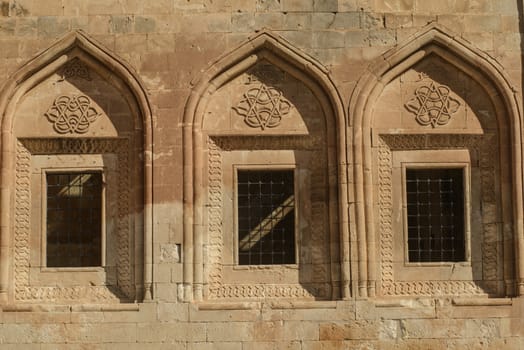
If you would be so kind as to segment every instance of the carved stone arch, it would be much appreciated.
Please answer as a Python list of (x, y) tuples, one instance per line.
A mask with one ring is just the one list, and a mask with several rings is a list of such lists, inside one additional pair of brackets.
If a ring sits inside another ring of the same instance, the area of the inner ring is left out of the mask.
[[(377, 220), (373, 207), (372, 170), (373, 155), (372, 144), (373, 110), (378, 99), (389, 83), (429, 57), (435, 57), (463, 74), (483, 88), (486, 95), (496, 110), (496, 126), (500, 134), (505, 134), (510, 138), (508, 159), (512, 162), (509, 176), (511, 180), (511, 199), (513, 203), (511, 217), (516, 258), (515, 266), (510, 266), (508, 270), (511, 276), (506, 276), (506, 295), (511, 295), (515, 279), (518, 286), (518, 294), (524, 293), (524, 250), (522, 218), (523, 214), (522, 182), (523, 178), (522, 165), (522, 124), (521, 107), (516, 93), (502, 67), (491, 57), (463, 39), (437, 24), (430, 24), (405, 42), (386, 52), (370, 65), (359, 81), (350, 99), (349, 114), (350, 122), (353, 127), (353, 142), (356, 220), (358, 248), (358, 292), (360, 296), (375, 296), (379, 259), (377, 255), (379, 244), (374, 227)], [(422, 130), (423, 135), (428, 134)]]
[(296, 48), (279, 36), (267, 31), (262, 31), (217, 60), (205, 71), (195, 85), (185, 106), (183, 132), (184, 158), (184, 300), (203, 299), (204, 269), (203, 253), (204, 235), (203, 228), (205, 191), (202, 186), (203, 180), (204, 155), (209, 151), (203, 125), (205, 111), (210, 100), (217, 91), (258, 64), (264, 62), (283, 72), (307, 87), (319, 102), (329, 130), (335, 133), (328, 146), (333, 152), (334, 158), (329, 160), (331, 169), (337, 169), (331, 196), (338, 198), (336, 207), (332, 202), (330, 210), (337, 212), (338, 219), (336, 233), (331, 232), (331, 239), (336, 239), (341, 251), (331, 251), (332, 259), (331, 270), (340, 270), (340, 286), (333, 287), (333, 293), (345, 298), (350, 297), (349, 284), (350, 279), (349, 264), (349, 236), (347, 207), (344, 206), (348, 199), (347, 174), (346, 130), (347, 124), (340, 97), (330, 77), (327, 69), (314, 59)]
[[(12, 185), (17, 153), (17, 138), (13, 132), (17, 107), (24, 96), (50, 76), (60, 71), (64, 80), (73, 75), (77, 78), (90, 79), (88, 70), (92, 70), (98, 77), (121, 94), (122, 102), (127, 105), (133, 118), (133, 126), (140, 135), (135, 137), (141, 154), (143, 169), (139, 171), (144, 182), (139, 186), (144, 189), (137, 201), (144, 222), (137, 224), (141, 231), (135, 243), (139, 246), (143, 246), (143, 255), (137, 255), (136, 263), (143, 265), (143, 270), (137, 271), (140, 280), (132, 279), (133, 300), (150, 300), (152, 296), (152, 120), (151, 109), (145, 89), (133, 69), (122, 60), (81, 31), (72, 31), (25, 64), (9, 77), (2, 87), (0, 98), (0, 109), (2, 136), (1, 141), (1, 185), (4, 189), (1, 194), (1, 232), (0, 259), (1, 263), (0, 278), (0, 295), (2, 303), (11, 302), (13, 297), (13, 287), (10, 281), (13, 265), (13, 221), (15, 217), (11, 203), (15, 195), (15, 190)], [(106, 148), (113, 149), (113, 146), (102, 146), (103, 139), (92, 135), (84, 138), (67, 138), (69, 135), (76, 136), (73, 130), (61, 132), (56, 129), (58, 134), (65, 134), (65, 141), (70, 140), (70, 147), (81, 147), (74, 151), (67, 151), (73, 153), (92, 152), (97, 153)], [(62, 146), (52, 145), (52, 141), (39, 152), (62, 152)], [(26, 142), (36, 145), (42, 137), (35, 138), (29, 137)], [(58, 151), (52, 147), (59, 147)], [(114, 141), (108, 141), (107, 145)], [(85, 128), (82, 133), (87, 132)]]

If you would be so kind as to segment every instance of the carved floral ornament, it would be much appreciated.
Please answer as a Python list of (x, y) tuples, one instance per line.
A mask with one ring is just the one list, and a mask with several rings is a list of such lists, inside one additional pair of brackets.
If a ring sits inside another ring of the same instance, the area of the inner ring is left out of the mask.
[(273, 87), (270, 87), (264, 84), (257, 85), (259, 86), (249, 88), (243, 95), (243, 97), (234, 109), (239, 115), (243, 116), (246, 124), (253, 128), (259, 128), (262, 130), (279, 126), (283, 117), (289, 113), (292, 106), (290, 102), (282, 96), (282, 92)]
[(44, 115), (46, 116), (49, 121), (53, 123), (53, 127), (57, 133), (62, 134), (72, 133), (83, 134), (89, 130), (90, 125), (101, 115), (92, 105), (91, 99), (84, 95), (77, 96), (75, 95), (69, 96), (63, 95), (56, 98), (53, 104)]
[(450, 96), (450, 88), (444, 85), (438, 85), (432, 82), (428, 85), (423, 85), (417, 88), (414, 93), (414, 97), (409, 100), (405, 105), (406, 109), (414, 114), (417, 122), (424, 126), (430, 125), (434, 128), (437, 126), (445, 125), (450, 121), (452, 114), (456, 113), (460, 106), (460, 102), (456, 99)]

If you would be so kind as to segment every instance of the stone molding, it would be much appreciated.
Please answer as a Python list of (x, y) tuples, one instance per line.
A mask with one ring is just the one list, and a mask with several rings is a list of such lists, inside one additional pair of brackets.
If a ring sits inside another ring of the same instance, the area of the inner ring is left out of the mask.
[(222, 152), (233, 150), (251, 150), (255, 149), (270, 150), (284, 149), (309, 150), (324, 150), (318, 138), (302, 136), (259, 138), (261, 137), (229, 137), (209, 137), (207, 144), (208, 154), (207, 165), (208, 177), (207, 181), (208, 187), (207, 215), (208, 219), (208, 238), (206, 266), (205, 274), (208, 282), (207, 288), (204, 292), (208, 299), (286, 298), (297, 297), (308, 298), (329, 296), (329, 285), (318, 281), (325, 281), (329, 279), (329, 273), (325, 268), (322, 260), (323, 256), (322, 248), (326, 247), (326, 229), (330, 224), (326, 222), (323, 184), (326, 182), (325, 175), (327, 163), (321, 156), (322, 152), (317, 152), (307, 167), (311, 172), (311, 198), (317, 199), (311, 201), (311, 241), (310, 246), (312, 251), (313, 279), (308, 284), (315, 285), (315, 294), (300, 284), (246, 284), (241, 281), (237, 284), (228, 284), (223, 282), (222, 265), (223, 255), (225, 251), (223, 246), (224, 238), (223, 221), (227, 219), (223, 217), (223, 175)]
[[(16, 161), (15, 217), (14, 238), (14, 271), (15, 301), (35, 301), (46, 302), (63, 301), (74, 302), (78, 301), (99, 302), (117, 302), (120, 296), (128, 300), (133, 300), (135, 292), (131, 262), (129, 218), (130, 204), (130, 183), (129, 148), (127, 139), (19, 139), (17, 144)], [(31, 182), (30, 178), (31, 156), (38, 154), (48, 155), (57, 154), (116, 154), (118, 161), (118, 175), (119, 179), (117, 192), (118, 204), (118, 219), (114, 234), (117, 236), (117, 283), (113, 286), (78, 286), (70, 287), (48, 286), (35, 286), (30, 283), (29, 273), (30, 265)]]
[(497, 283), (504, 279), (499, 275), (500, 265), (501, 238), (496, 230), (489, 230), (489, 226), (498, 221), (496, 217), (483, 223), (482, 262), (483, 280), (475, 281), (449, 280), (445, 281), (426, 280), (402, 281), (395, 279), (393, 265), (394, 258), (393, 245), (394, 240), (392, 211), (393, 203), (392, 150), (461, 149), (471, 149), (479, 151), (482, 156), (480, 164), (480, 173), (483, 180), (481, 186), (481, 200), (483, 205), (496, 205), (496, 199), (492, 192), (496, 185), (495, 156), (498, 151), (497, 139), (491, 135), (417, 135), (381, 135), (379, 140), (378, 153), (379, 232), (380, 242), (380, 294), (386, 296), (438, 296), (461, 295), (481, 295), (497, 293)]

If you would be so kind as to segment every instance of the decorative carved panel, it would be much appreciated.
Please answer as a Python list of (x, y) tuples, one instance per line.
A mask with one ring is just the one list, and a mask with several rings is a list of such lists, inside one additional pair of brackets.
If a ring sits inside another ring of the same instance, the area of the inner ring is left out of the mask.
[[(328, 222), (326, 189), (328, 185), (326, 176), (327, 160), (322, 155), (325, 149), (319, 138), (302, 136), (276, 137), (244, 137), (231, 136), (227, 137), (209, 137), (207, 142), (208, 150), (208, 200), (206, 205), (208, 220), (208, 244), (206, 252), (207, 258), (208, 299), (234, 298), (323, 297), (330, 297), (329, 272), (327, 268), (329, 261), (326, 251)], [(263, 284), (259, 283), (247, 284), (241, 281), (237, 284), (228, 284), (223, 282), (223, 254), (225, 254), (223, 224), (224, 219), (223, 196), (223, 173), (222, 152), (234, 150), (277, 150), (290, 149), (311, 150), (315, 154), (307, 165), (311, 173), (311, 197), (310, 201), (312, 218), (311, 239), (307, 244), (310, 249), (312, 270), (311, 280), (306, 287), (301, 284)]]
[[(14, 234), (14, 271), (15, 299), (19, 301), (54, 301), (59, 300), (103, 302), (116, 302), (119, 298), (130, 299), (134, 298), (133, 272), (130, 245), (131, 234), (129, 225), (131, 173), (129, 157), (129, 143), (127, 139), (19, 139), (17, 144), (16, 157), (15, 221)], [(118, 201), (118, 216), (114, 234), (117, 234), (117, 278), (116, 285), (106, 286), (93, 286), (89, 285), (69, 287), (49, 286), (37, 286), (31, 285), (29, 276), (30, 264), (31, 188), (30, 170), (31, 166), (31, 156), (40, 154), (50, 155), (57, 154), (116, 154), (118, 161), (118, 174), (119, 178), (117, 191)]]
[[(379, 234), (380, 240), (380, 267), (381, 293), (386, 296), (399, 296), (416, 295), (421, 296), (444, 295), (466, 295), (495, 294), (497, 290), (497, 285), (501, 280), (501, 240), (500, 233), (496, 227), (498, 216), (495, 212), (491, 214), (484, 207), (497, 207), (496, 198), (492, 191), (496, 188), (496, 155), (498, 151), (497, 138), (493, 135), (383, 135), (379, 138), (378, 159)], [(406, 281), (396, 280), (394, 273), (394, 242), (396, 235), (393, 230), (393, 195), (392, 151), (397, 150), (459, 149), (463, 148), (480, 151), (480, 173), (482, 178), (481, 189), (482, 214), (483, 218), (482, 227), (482, 258), (482, 280), (476, 281), (451, 280), (447, 281), (434, 281), (426, 280)]]
[(414, 114), (417, 122), (421, 125), (425, 126), (430, 125), (434, 128), (437, 126), (445, 125), (450, 121), (452, 114), (456, 113), (460, 106), (460, 102), (452, 96), (449, 87), (431, 82), (429, 85), (427, 84), (420, 86), (414, 91), (414, 97), (407, 101), (405, 105), (406, 109)]
[(259, 128), (262, 130), (279, 126), (283, 117), (289, 113), (292, 107), (291, 103), (287, 99), (283, 97), (282, 92), (273, 87), (268, 86), (262, 83), (257, 86), (249, 88), (243, 95), (243, 97), (234, 109), (239, 115), (244, 117), (245, 124), (253, 128)]
[(44, 114), (53, 125), (54, 130), (60, 134), (83, 134), (87, 132), (90, 126), (101, 114), (92, 104), (91, 100), (88, 96), (82, 95), (77, 96), (75, 95), (69, 96), (63, 95), (56, 98), (52, 105), (45, 114)]

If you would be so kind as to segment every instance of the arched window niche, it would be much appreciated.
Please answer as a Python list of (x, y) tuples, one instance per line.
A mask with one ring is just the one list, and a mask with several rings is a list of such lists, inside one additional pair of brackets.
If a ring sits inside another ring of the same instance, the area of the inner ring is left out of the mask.
[(268, 298), (316, 300), (326, 300), (349, 296), (348, 231), (343, 229), (346, 216), (340, 204), (346, 202), (347, 194), (345, 175), (345, 123), (340, 101), (325, 69), (282, 39), (268, 32), (261, 32), (215, 63), (199, 81), (187, 103), (184, 128), (185, 173), (184, 210), (184, 276), (186, 300), (214, 300), (218, 301)]
[(520, 122), (515, 96), (508, 82), (496, 63), (487, 55), (458, 39), (439, 26), (431, 25), (405, 43), (384, 54), (359, 83), (359, 93), (352, 97), (350, 112), (355, 121), (355, 179), (357, 233), (359, 237), (359, 295), (364, 296), (426, 296), (503, 297), (522, 293), (521, 262), (522, 184)]
[(151, 181), (150, 168), (151, 134), (149, 106), (143, 88), (128, 67), (82, 32), (72, 32), (19, 69), (5, 84), (0, 102), (2, 113), (2, 206), (0, 291), (4, 302), (13, 303), (29, 302), (48, 303), (109, 303), (132, 302), (151, 299)]

